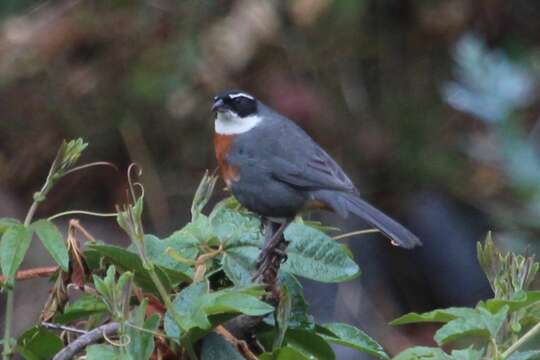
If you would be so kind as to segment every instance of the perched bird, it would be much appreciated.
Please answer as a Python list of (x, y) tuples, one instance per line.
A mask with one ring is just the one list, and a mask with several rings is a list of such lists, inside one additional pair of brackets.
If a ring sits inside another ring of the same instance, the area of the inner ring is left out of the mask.
[(214, 97), (213, 111), (216, 115), (215, 120), (215, 135), (214, 139), (216, 155), (223, 179), (239, 202), (248, 209), (275, 222), (283, 223), (282, 230), (296, 215), (304, 210), (317, 208), (331, 210), (345, 218), (350, 213), (359, 216), (391, 239), (394, 244), (408, 249), (421, 244), (418, 238), (404, 227), (359, 197), (359, 193), (351, 181), (341, 168), (304, 130), (287, 118), (274, 111), (251, 95), (242, 91), (226, 91)]

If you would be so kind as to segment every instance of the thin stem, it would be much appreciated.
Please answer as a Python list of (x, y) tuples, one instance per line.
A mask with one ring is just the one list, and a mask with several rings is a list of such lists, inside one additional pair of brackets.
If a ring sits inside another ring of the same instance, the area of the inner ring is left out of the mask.
[(506, 359), (508, 357), (514, 352), (521, 346), (533, 337), (539, 333), (540, 333), (540, 323), (538, 323), (527, 332), (519, 339), (506, 350), (502, 355), (502, 359)]
[(97, 161), (99, 162), (95, 162), (82, 165), (72, 168), (64, 173), (63, 176), (85, 169), (96, 166), (107, 166), (111, 167), (117, 171), (119, 171), (118, 167), (112, 163), (104, 161)]
[[(9, 360), (11, 357), (13, 351), (11, 345), (11, 330), (14, 311), (15, 295), (15, 279), (13, 279), (12, 286), (7, 288), (7, 296), (5, 314), (5, 324), (3, 341), (4, 345), (4, 349), (2, 355), (2, 360)], [(34, 200), (31, 206), (28, 211), (24, 221), (24, 226), (29, 227), (31, 223), (36, 211), (39, 204), (41, 200)], [(49, 181), (47, 180), (44, 185), (40, 191), (41, 195), (44, 197), (47, 192), (49, 188)]]
[(88, 331), (83, 330), (76, 328), (60, 324), (53, 323), (47, 322), (42, 322), (41, 325), (46, 328), (51, 329), (64, 331), (71, 332), (84, 335), (88, 333)]
[(332, 238), (334, 240), (339, 240), (350, 237), (358, 235), (363, 235), (365, 234), (376, 233), (380, 231), (377, 229), (366, 229), (364, 230), (355, 231), (339, 235)]
[(119, 214), (117, 213), (101, 213), (88, 211), (80, 210), (71, 210), (59, 213), (58, 213), (49, 217), (47, 220), (50, 221), (64, 216), (75, 215), (87, 215), (99, 217), (115, 217)]
[(14, 302), (15, 286), (14, 282), (12, 287), (8, 289), (6, 307), (5, 323), (4, 340), (4, 349), (2, 355), (3, 360), (9, 360), (12, 354), (11, 341), (11, 331), (12, 319), (14, 311)]
[(24, 221), (24, 225), (25, 227), (29, 226), (36, 211), (39, 204), (39, 202), (35, 201), (34, 201), (31, 206), (28, 212)]
[[(168, 311), (171, 315), (179, 328), (181, 328), (181, 318), (170, 299), (168, 294), (165, 288), (161, 282), (155, 271), (153, 266), (145, 261), (145, 267), (148, 269), (150, 277), (157, 289)], [(186, 349), (189, 356), (192, 360), (197, 360), (197, 357), (194, 351), (191, 342), (184, 338), (181, 342), (185, 349)], [(151, 265), (147, 267), (146, 265)]]
[(498, 360), (500, 359), (499, 354), (499, 352), (496, 340), (492, 337), (491, 340), (490, 340), (493, 347), (493, 354), (494, 360)]

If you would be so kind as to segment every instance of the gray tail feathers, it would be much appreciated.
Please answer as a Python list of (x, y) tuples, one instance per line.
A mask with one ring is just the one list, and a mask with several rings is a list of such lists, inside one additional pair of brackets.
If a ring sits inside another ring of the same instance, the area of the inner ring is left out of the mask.
[(313, 193), (313, 195), (317, 200), (321, 200), (327, 204), (339, 215), (345, 218), (350, 213), (355, 214), (379, 230), (397, 245), (409, 249), (422, 244), (416, 236), (403, 226), (385, 214), (357, 196), (356, 195), (334, 191), (321, 190)]

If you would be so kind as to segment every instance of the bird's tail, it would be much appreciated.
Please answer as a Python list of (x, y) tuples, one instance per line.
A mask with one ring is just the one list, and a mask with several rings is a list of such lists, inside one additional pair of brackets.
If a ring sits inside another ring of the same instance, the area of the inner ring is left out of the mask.
[(343, 217), (347, 217), (349, 213), (353, 213), (366, 221), (370, 224), (378, 229), (391, 240), (396, 245), (409, 249), (422, 244), (416, 236), (403, 226), (367, 202), (361, 199), (357, 195), (333, 191), (318, 191), (313, 194), (315, 198), (322, 201), (327, 204), (337, 213)]

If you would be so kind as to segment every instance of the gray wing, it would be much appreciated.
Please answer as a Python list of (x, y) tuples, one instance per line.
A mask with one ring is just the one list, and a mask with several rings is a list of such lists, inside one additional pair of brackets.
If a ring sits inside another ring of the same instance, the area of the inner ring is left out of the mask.
[(336, 190), (351, 193), (357, 193), (356, 189), (351, 181), (337, 163), (317, 144), (300, 128), (296, 124), (288, 123), (283, 128), (287, 135), (280, 136), (278, 140), (279, 146), (275, 148), (270, 157), (272, 164), (270, 168), (275, 179), (286, 183), (309, 191), (318, 190)]

